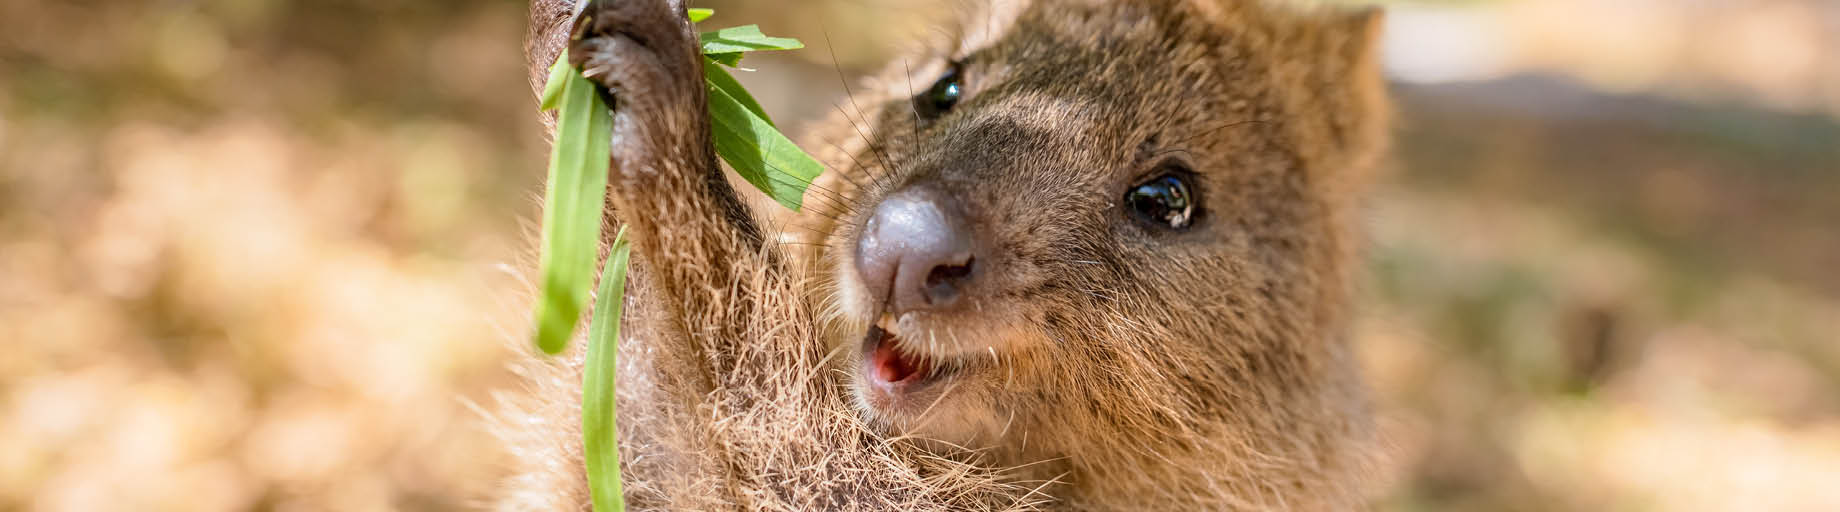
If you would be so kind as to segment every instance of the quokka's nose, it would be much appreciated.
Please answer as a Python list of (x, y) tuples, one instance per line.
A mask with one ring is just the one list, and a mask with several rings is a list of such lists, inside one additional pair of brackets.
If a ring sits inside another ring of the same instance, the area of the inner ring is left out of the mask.
[(859, 275), (876, 301), (886, 301), (888, 312), (898, 315), (912, 311), (941, 309), (954, 303), (974, 277), (974, 239), (959, 206), (952, 198), (926, 187), (909, 187), (884, 198), (867, 220), (856, 248), (856, 265)]

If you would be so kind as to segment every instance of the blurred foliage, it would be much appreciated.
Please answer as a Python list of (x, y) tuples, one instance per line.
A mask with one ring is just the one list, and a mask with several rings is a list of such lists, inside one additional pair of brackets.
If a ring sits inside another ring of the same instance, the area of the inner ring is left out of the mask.
[(1550, 78), (1518, 78), (1487, 83), (1396, 87), (1403, 111), (1398, 169), (1375, 203), (1366, 319), (1359, 330), (1383, 412), (1400, 447), (1403, 481), (1389, 504), (1398, 509), (1527, 510), (1826, 510), (1840, 506), (1840, 496), (1829, 483), (1840, 479), (1840, 324), (1840, 285), (1827, 270), (1840, 254), (1835, 193), (1840, 191), (1840, 124), (1829, 118), (1676, 103), (1645, 97), (1596, 93)]
[(491, 488), (500, 457), (467, 404), (511, 383), (502, 368), (505, 334), (521, 331), (518, 279), (495, 266), (524, 259), (521, 220), (532, 212), (543, 147), (520, 64), (524, 6), (515, 2), (235, 1), (186, 2), (0, 2), (0, 338), (11, 352), (0, 365), (0, 510), (464, 509)]
[[(505, 1), (210, 0), (140, 3), (0, 1), (0, 341), (12, 352), (0, 359), (0, 510), (442, 510), (475, 507), (505, 466), (470, 406), (515, 383), (502, 364), (522, 354), (533, 229), (545, 151), (520, 53), (525, 3)], [(1627, 19), (1692, 20), (1695, 25), (1632, 25), (1613, 34), (1620, 50), (1645, 40), (1644, 26), (1675, 42), (1680, 28), (1753, 36), (1758, 44), (1711, 52), (1570, 52), (1552, 35), (1579, 28), (1560, 16), (1494, 16), (1492, 30), (1544, 35), (1521, 70), (1548, 74), (1469, 84), (1401, 85), (1400, 156), (1370, 205), (1371, 263), (1357, 332), (1396, 470), (1382, 505), (1385, 510), (1840, 510), (1840, 281), (1830, 269), (1840, 258), (1840, 126), (1817, 99), (1840, 69), (1749, 60), (1757, 54), (1808, 55), (1767, 28), (1840, 42), (1831, 32), (1806, 32), (1801, 13), (1840, 28), (1828, 4), (1796, 0), (1697, 3), (1637, 0), (1596, 8)], [(924, 23), (956, 12), (927, 1), (829, 0), (788, 8), (773, 2), (708, 2), (727, 18), (805, 40), (813, 50), (749, 60), (767, 72), (737, 75), (790, 128), (834, 110), (841, 80), (871, 71), (895, 48), (931, 34)], [(1593, 56), (1696, 55), (1701, 64), (1581, 61)], [(1535, 9), (1541, 2), (1444, 2), (1469, 8)], [(1636, 81), (1610, 71), (1638, 68), (1649, 74)], [(1608, 41), (1609, 34), (1583, 31), (1577, 41)]]

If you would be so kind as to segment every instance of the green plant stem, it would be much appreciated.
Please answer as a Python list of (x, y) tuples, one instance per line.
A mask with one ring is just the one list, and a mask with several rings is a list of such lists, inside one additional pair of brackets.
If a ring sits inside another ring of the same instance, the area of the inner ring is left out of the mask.
[(623, 227), (614, 241), (601, 278), (588, 335), (582, 398), (582, 422), (586, 466), (594, 510), (608, 512), (624, 510), (616, 422), (616, 368), (625, 279), (630, 249)]

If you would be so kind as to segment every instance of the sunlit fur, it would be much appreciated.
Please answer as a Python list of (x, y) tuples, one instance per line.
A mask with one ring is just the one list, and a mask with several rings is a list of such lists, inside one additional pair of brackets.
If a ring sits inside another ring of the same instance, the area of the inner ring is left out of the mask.
[[(1371, 46), (1379, 22), (1377, 12), (1283, 7), (1236, 0), (1042, 0), (992, 3), (963, 17), (952, 37), (893, 62), (885, 73), (853, 88), (839, 113), (803, 141), (828, 167), (797, 215), (756, 214), (768, 228), (751, 239), (749, 224), (718, 212), (725, 200), (695, 185), (712, 172), (697, 96), (663, 89), (691, 77), (676, 64), (640, 61), (607, 48), (600, 77), (639, 102), (615, 121), (641, 135), (616, 140), (612, 215), (630, 224), (637, 244), (621, 357), (620, 426), (628, 495), (638, 508), (808, 510), (1106, 509), (1110, 510), (1345, 509), (1361, 506), (1373, 433), (1345, 329), (1357, 238), (1351, 222), (1368, 169), (1383, 151), (1386, 108)], [(900, 404), (876, 403), (861, 393), (858, 344), (878, 313), (853, 272), (852, 250), (864, 215), (882, 196), (915, 182), (940, 187), (967, 203), (974, 229), (996, 246), (985, 263), (996, 267), (971, 313), (899, 318), (900, 349), (947, 365), (957, 373)], [(500, 505), (504, 509), (580, 509), (586, 505), (572, 386), (579, 382), (579, 353), (562, 363), (533, 363), (534, 393), (513, 397), (498, 424), (524, 466)], [(1201, 210), (1185, 231), (1164, 230), (1132, 219), (1120, 204), (1125, 190), (1168, 161), (1190, 168)], [(965, 94), (956, 108), (935, 121), (920, 120), (910, 108), (911, 93), (925, 90), (951, 61), (965, 61)], [(569, 1), (533, 3), (532, 84), (563, 44)], [(676, 36), (634, 23), (626, 29), (655, 42)]]

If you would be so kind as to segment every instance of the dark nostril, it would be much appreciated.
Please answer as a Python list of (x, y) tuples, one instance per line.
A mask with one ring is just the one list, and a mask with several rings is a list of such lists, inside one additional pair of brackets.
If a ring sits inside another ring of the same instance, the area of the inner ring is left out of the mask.
[(931, 269), (926, 278), (924, 284), (925, 291), (929, 304), (936, 305), (942, 305), (956, 299), (962, 282), (967, 281), (972, 272), (974, 259), (968, 257), (963, 264), (956, 265), (950, 264), (937, 266)]
[(950, 197), (923, 187), (911, 187), (890, 195), (877, 205), (866, 222), (856, 248), (856, 269), (874, 300), (884, 301), (888, 312), (896, 313), (947, 306), (956, 300), (973, 276), (972, 255), (974, 244), (959, 207)]

